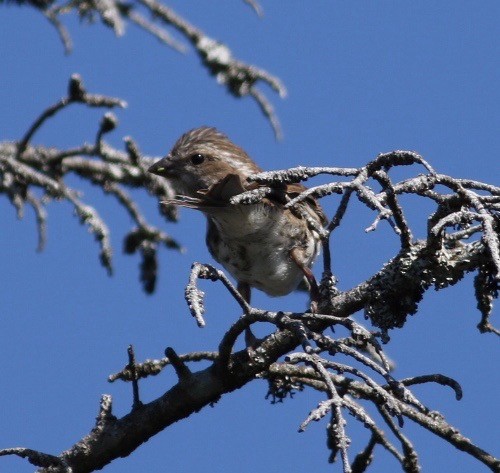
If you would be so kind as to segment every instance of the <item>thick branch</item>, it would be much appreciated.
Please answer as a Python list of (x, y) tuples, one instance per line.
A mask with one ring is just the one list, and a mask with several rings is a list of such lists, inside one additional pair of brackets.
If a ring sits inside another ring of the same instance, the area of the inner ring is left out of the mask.
[[(88, 472), (102, 467), (116, 458), (128, 455), (149, 438), (175, 422), (184, 418), (215, 402), (223, 395), (241, 387), (266, 370), (279, 358), (299, 346), (301, 341), (298, 333), (287, 330), (277, 330), (260, 344), (257, 350), (244, 350), (230, 356), (228, 369), (218, 369), (218, 362), (205, 369), (191, 374), (173, 387), (158, 399), (142, 406), (119, 420), (112, 418), (105, 423), (102, 429), (94, 429), (91, 433), (60, 456), (76, 472)], [(422, 253), (420, 263), (415, 262), (415, 258), (409, 255), (400, 255), (368, 281), (351, 290), (336, 296), (331, 302), (332, 313), (345, 318), (373, 302), (374, 292), (382, 298), (381, 289), (373, 290), (379, 286), (380, 281), (390, 276), (395, 287), (402, 287), (407, 283), (404, 273), (397, 269), (404, 266), (415, 271), (426, 269), (432, 274), (428, 278), (437, 284), (443, 276), (439, 273), (443, 269), (432, 263), (432, 258), (425, 259), (425, 245), (421, 244), (417, 249)], [(419, 412), (403, 403), (398, 406), (402, 413), (444, 437), (453, 444), (456, 439), (461, 448), (487, 464), (491, 464), (490, 458), (480, 449), (448, 429), (443, 429), (443, 424), (428, 426), (428, 415)], [(455, 280), (466, 271), (475, 270), (485, 257), (486, 250), (479, 241), (455, 250), (450, 256), (454, 262)], [(313, 324), (315, 330), (322, 330), (331, 324), (327, 317), (323, 322), (318, 321)], [(372, 394), (375, 390), (362, 383), (357, 383), (368, 393)], [(58, 471), (51, 469), (46, 471)]]

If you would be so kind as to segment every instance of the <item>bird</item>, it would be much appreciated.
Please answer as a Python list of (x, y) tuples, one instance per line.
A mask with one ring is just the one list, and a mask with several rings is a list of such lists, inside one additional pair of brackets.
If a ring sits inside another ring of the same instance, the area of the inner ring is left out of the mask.
[[(150, 167), (149, 172), (168, 179), (177, 195), (167, 203), (195, 209), (204, 213), (207, 221), (206, 244), (213, 258), (219, 263), (236, 279), (238, 291), (246, 301), (250, 304), (251, 288), (256, 288), (271, 296), (283, 296), (294, 291), (304, 279), (311, 295), (311, 310), (316, 309), (319, 296), (318, 286), (311, 268), (321, 248), (321, 228), (325, 226), (327, 221), (323, 211), (316, 199), (309, 197), (295, 206), (288, 208), (286, 204), (306, 189), (303, 185), (295, 183), (265, 184), (271, 188), (260, 201), (252, 204), (232, 203), (231, 198), (246, 191), (257, 189), (263, 186), (247, 178), (263, 171), (243, 149), (234, 143), (223, 133), (212, 127), (202, 126), (186, 132), (178, 139), (169, 153)], [(247, 338), (251, 338), (251, 332), (247, 331)]]

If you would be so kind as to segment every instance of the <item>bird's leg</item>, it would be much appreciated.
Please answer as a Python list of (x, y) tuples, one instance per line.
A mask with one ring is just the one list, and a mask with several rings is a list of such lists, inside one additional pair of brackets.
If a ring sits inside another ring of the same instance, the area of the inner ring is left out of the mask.
[[(249, 284), (242, 282), (238, 282), (237, 288), (240, 294), (247, 303), (250, 304), (251, 294), (251, 288)], [(251, 347), (256, 346), (258, 340), (253, 333), (249, 326), (245, 330), (245, 343), (247, 347)]]
[(309, 286), (310, 298), (310, 311), (313, 313), (317, 313), (318, 305), (320, 296), (319, 287), (317, 283), (316, 279), (311, 269), (305, 265), (301, 261), (300, 252), (300, 248), (294, 247), (290, 252), (290, 256), (293, 262), (297, 265), (304, 275), (304, 277), (307, 282)]

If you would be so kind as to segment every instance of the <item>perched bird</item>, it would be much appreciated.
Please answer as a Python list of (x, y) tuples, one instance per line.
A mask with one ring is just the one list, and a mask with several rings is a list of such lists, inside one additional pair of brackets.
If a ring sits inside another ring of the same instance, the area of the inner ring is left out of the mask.
[(261, 187), (256, 183), (247, 181), (248, 176), (261, 172), (260, 168), (243, 150), (215, 128), (201, 127), (187, 132), (180, 137), (168, 155), (151, 166), (149, 171), (170, 181), (178, 195), (168, 202), (202, 211), (207, 219), (206, 243), (211, 254), (238, 282), (238, 289), (245, 299), (250, 303), (250, 289), (254, 287), (272, 296), (283, 296), (295, 290), (304, 277), (310, 287), (311, 299), (314, 305), (318, 298), (318, 286), (310, 269), (320, 249), (320, 237), (318, 229), (326, 224), (326, 217), (316, 200), (309, 198), (294, 208), (285, 208), (286, 203), (306, 189), (300, 184), (277, 184), (272, 186), (272, 192), (255, 204), (231, 204), (230, 198), (243, 192)]

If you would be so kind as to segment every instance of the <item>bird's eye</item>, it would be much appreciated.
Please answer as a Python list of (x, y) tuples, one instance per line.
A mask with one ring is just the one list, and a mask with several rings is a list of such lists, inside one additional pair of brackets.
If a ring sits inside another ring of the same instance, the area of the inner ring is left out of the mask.
[(193, 154), (190, 158), (191, 162), (195, 165), (198, 165), (204, 162), (205, 158), (205, 156), (201, 154)]

